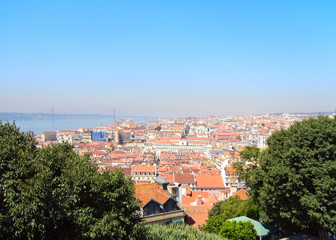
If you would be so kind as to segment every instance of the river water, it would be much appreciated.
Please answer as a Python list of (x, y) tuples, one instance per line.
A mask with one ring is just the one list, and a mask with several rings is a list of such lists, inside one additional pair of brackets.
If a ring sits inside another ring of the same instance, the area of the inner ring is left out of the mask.
[[(49, 120), (35, 120), (15, 121), (16, 126), (20, 127), (20, 131), (33, 131), (35, 135), (41, 135), (43, 131), (64, 130), (72, 130), (82, 128), (92, 128), (102, 126), (106, 126), (114, 124), (114, 119), (104, 118), (91, 118), (89, 119), (69, 119), (53, 120), (55, 121)], [(145, 119), (134, 119), (134, 121), (139, 122), (149, 122)]]

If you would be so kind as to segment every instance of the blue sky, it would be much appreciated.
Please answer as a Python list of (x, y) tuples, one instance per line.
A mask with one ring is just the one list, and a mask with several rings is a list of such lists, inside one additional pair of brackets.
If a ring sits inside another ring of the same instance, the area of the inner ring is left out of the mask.
[(52, 107), (57, 113), (87, 113), (112, 114), (115, 107), (121, 113), (132, 115), (165, 116), (213, 115), (290, 112), (334, 111), (336, 107), (336, 1), (186, 1), (5, 1), (0, 1), (0, 112), (50, 112)]

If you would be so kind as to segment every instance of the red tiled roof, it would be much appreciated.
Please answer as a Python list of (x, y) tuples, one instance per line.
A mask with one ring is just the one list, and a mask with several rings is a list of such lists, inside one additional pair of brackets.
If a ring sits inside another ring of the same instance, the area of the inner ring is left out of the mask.
[(181, 173), (182, 174), (177, 173), (175, 174), (174, 175), (174, 181), (178, 183), (185, 184), (191, 184), (195, 182), (194, 177), (194, 175), (193, 174)]
[(209, 193), (208, 192), (196, 191), (191, 191), (191, 196), (184, 196), (183, 194), (182, 199), (182, 203), (183, 207), (188, 206), (192, 203), (196, 201), (198, 197), (198, 196), (202, 196), (202, 198), (206, 198), (205, 199), (209, 197)]
[(247, 193), (247, 191), (243, 189), (241, 189), (239, 190), (232, 195), (234, 196), (238, 196), (240, 199), (245, 200), (248, 198)]
[(222, 177), (220, 176), (216, 176), (198, 175), (200, 176), (196, 176), (196, 181), (197, 187), (204, 188), (223, 188), (225, 187), (223, 181)]
[(117, 169), (121, 169), (124, 175), (127, 176), (131, 176), (131, 169), (130, 167), (126, 167), (125, 169), (125, 167), (121, 168), (116, 166), (108, 166), (104, 168), (106, 169), (104, 170), (109, 171), (113, 171)]
[(135, 171), (147, 171), (145, 172), (149, 171), (152, 172), (153, 170), (156, 174), (156, 168), (155, 166), (151, 166), (147, 165), (147, 166), (138, 165), (134, 165), (132, 168), (133, 173)]
[(159, 186), (159, 184), (155, 183), (143, 183), (139, 184), (135, 184), (135, 197), (141, 201), (141, 206), (144, 206), (152, 199), (160, 203), (160, 204), (164, 204), (170, 197), (168, 193)]
[(104, 155), (108, 154), (104, 151), (98, 150), (91, 152), (96, 155)]
[(204, 225), (205, 225), (208, 218), (208, 211), (201, 211), (200, 208), (202, 209), (206, 207), (203, 206), (199, 207), (198, 205), (197, 209), (189, 209), (192, 210), (188, 212), (187, 215), (186, 220), (186, 224), (191, 225), (198, 228), (198, 227), (202, 228), (204, 223)]
[(172, 174), (161, 173), (158, 175), (162, 175), (160, 176), (164, 177), (169, 181), (173, 183), (174, 182), (174, 178)]

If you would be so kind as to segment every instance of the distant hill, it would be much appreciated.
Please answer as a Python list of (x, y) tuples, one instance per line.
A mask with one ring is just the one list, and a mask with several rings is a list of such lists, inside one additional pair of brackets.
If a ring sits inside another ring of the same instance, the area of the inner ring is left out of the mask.
[[(286, 114), (302, 115), (331, 115), (335, 113), (333, 112), (326, 112), (320, 111), (322, 112), (302, 112), (288, 113)], [(272, 115), (282, 115), (287, 113), (272, 113)]]
[(4, 112), (0, 113), (0, 120), (5, 121), (11, 121), (16, 120), (16, 121), (37, 120), (50, 120), (55, 119), (53, 120), (70, 119), (86, 119), (107, 118), (113, 118), (113, 116), (111, 115), (107, 115), (87, 114), (61, 114), (41, 113), (9, 113)]

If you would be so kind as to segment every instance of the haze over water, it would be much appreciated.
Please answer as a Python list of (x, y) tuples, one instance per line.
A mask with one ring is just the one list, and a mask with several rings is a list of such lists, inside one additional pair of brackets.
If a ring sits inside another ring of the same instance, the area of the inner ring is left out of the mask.
[(72, 130), (82, 128), (88, 128), (99, 127), (102, 123), (102, 126), (105, 126), (113, 124), (113, 117), (112, 119), (108, 119), (104, 118), (105, 119), (71, 119), (53, 120), (55, 121), (49, 120), (33, 120), (19, 121), (15, 121), (15, 124), (23, 131), (33, 131), (35, 135), (40, 135), (43, 131), (64, 130)]
[[(43, 131), (64, 130), (76, 130), (80, 128), (91, 128), (110, 125), (114, 124), (114, 120), (112, 116), (111, 118), (99, 118), (77, 119), (60, 119), (52, 121), (53, 120), (29, 120), (21, 121), (19, 120), (15, 121), (16, 126), (20, 127), (20, 130), (25, 131), (33, 131), (35, 135), (41, 135)], [(153, 121), (153, 119), (135, 118), (134, 121), (140, 122), (144, 122)], [(13, 121), (7, 121), (11, 123)]]

